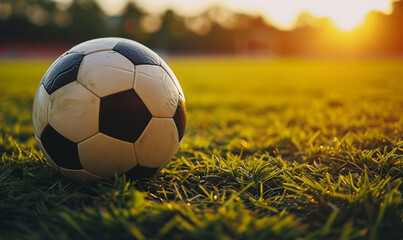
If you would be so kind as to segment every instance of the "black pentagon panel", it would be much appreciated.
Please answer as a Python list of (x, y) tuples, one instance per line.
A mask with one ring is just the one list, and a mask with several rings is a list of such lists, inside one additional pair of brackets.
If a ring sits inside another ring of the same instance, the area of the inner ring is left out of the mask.
[(159, 65), (160, 63), (160, 59), (158, 55), (156, 53), (144, 46), (139, 43), (135, 42), (131, 42), (121, 41), (115, 46), (113, 50), (121, 54), (131, 61), (134, 65), (146, 64), (153, 65)]
[(66, 138), (56, 131), (52, 126), (48, 124), (45, 128), (43, 132), (41, 137), (41, 141), (47, 153), (58, 166), (68, 169), (72, 169), (76, 170), (83, 169), (79, 158), (78, 151), (77, 143), (75, 143)]
[(101, 98), (99, 121), (99, 129), (102, 133), (121, 140), (134, 143), (140, 136), (148, 124), (152, 117), (150, 112), (140, 98), (133, 89), (124, 91)]
[(158, 170), (158, 168), (152, 168), (146, 167), (139, 165), (137, 165), (125, 173), (126, 176), (133, 179), (148, 178), (154, 176)]
[(175, 123), (177, 128), (179, 137), (179, 141), (181, 141), (184, 135), (185, 130), (186, 126), (186, 109), (185, 102), (182, 100), (184, 99), (180, 99), (175, 113), (173, 117)]
[(82, 60), (84, 56), (83, 54), (73, 53), (63, 55), (55, 61), (45, 74), (42, 81), (47, 92), (50, 94), (67, 84), (72, 82), (76, 80), (79, 67)]

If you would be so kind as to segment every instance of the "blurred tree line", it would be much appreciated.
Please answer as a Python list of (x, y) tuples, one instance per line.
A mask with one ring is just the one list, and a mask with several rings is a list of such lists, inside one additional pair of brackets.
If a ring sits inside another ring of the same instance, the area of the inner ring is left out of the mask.
[(262, 17), (233, 12), (221, 7), (213, 7), (198, 16), (190, 17), (183, 17), (168, 9), (162, 16), (151, 15), (136, 6), (134, 2), (129, 2), (122, 14), (118, 16), (107, 16), (93, 0), (74, 0), (67, 5), (51, 0), (0, 0), (0, 45), (25, 44), (33, 44), (37, 43), (46, 44), (62, 43), (68, 45), (73, 45), (89, 39), (107, 36), (116, 36), (129, 38), (140, 42), (152, 48), (164, 51), (184, 53), (218, 53), (292, 55), (336, 55), (399, 55), (403, 54), (403, 35), (401, 25), (403, 21), (403, 1), (395, 2), (394, 12), (390, 17), (379, 13), (371, 13), (368, 17), (367, 22), (373, 22), (372, 26), (358, 28), (352, 33), (344, 33), (335, 31), (328, 19), (323, 19), (318, 27), (312, 27), (304, 23), (309, 21), (310, 16), (306, 14), (299, 17), (300, 25), (293, 30), (287, 31), (281, 31), (267, 24)]

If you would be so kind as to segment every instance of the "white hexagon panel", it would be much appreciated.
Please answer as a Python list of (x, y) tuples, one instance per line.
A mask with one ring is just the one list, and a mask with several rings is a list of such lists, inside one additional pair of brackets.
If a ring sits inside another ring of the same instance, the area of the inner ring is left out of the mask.
[(172, 117), (175, 113), (178, 104), (179, 92), (170, 76), (166, 72), (162, 67), (154, 65), (137, 65), (136, 69), (134, 85), (134, 89), (151, 113), (152, 117)]
[(178, 132), (174, 120), (171, 118), (152, 118), (150, 122), (140, 137), (135, 143), (135, 148), (137, 160), (138, 164), (142, 166), (153, 168), (160, 168), (162, 163), (167, 163), (169, 159), (171, 159), (178, 149), (179, 145)]
[(50, 96), (50, 101), (48, 109), (48, 122), (55, 130), (70, 140), (77, 143), (96, 134), (98, 131), (100, 99), (79, 83), (77, 81), (73, 81), (52, 93)]
[(121, 174), (133, 168), (136, 164), (136, 159), (133, 144), (125, 141), (119, 140), (101, 133), (99, 133), (94, 136), (78, 144), (78, 150), (81, 163), (84, 169), (91, 173), (101, 177), (108, 178), (113, 177), (115, 173)]
[(134, 77), (134, 64), (117, 52), (113, 51), (102, 51), (90, 54), (84, 57), (80, 66), (77, 77), (77, 81), (99, 97), (103, 97), (111, 94), (129, 89), (133, 87)]
[(179, 93), (185, 101), (185, 97), (181, 86), (176, 76), (172, 70), (168, 65), (162, 58), (161, 60), (161, 65), (168, 73), (172, 79), (179, 92)]
[(43, 131), (48, 122), (47, 114), (48, 112), (49, 96), (44, 87), (41, 83), (37, 90), (36, 95), (34, 99), (33, 106), (33, 123), (34, 131), (35, 135), (39, 137), (40, 138)]
[(74, 180), (94, 181), (96, 181), (101, 179), (103, 178), (94, 175), (85, 170), (76, 170), (68, 169), (60, 167), (59, 169), (62, 174), (67, 177)]
[(86, 55), (94, 52), (111, 50), (115, 47), (118, 42), (122, 41), (122, 39), (120, 38), (115, 38), (111, 37), (109, 38), (103, 38), (90, 40), (77, 45), (72, 48), (67, 52), (72, 53), (72, 52), (77, 53), (84, 54)]

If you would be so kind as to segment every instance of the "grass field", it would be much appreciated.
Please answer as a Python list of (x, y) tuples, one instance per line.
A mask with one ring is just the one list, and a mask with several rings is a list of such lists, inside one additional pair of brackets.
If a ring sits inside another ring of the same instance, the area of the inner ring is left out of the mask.
[(176, 58), (168, 61), (180, 80), (186, 96), (188, 111), (188, 127), (181, 148), (159, 177), (149, 180), (129, 180), (123, 176), (95, 183), (73, 182), (53, 170), (36, 147), (31, 120), (31, 109), (36, 87), (52, 60), (0, 60), (0, 239), (261, 239), (403, 239), (403, 206), (402, 202), (403, 150), (403, 60), (330, 61), (285, 59)]

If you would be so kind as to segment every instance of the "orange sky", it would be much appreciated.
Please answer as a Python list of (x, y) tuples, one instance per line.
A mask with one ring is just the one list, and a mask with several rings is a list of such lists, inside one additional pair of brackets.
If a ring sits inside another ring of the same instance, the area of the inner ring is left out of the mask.
[[(255, 14), (259, 14), (265, 17), (268, 22), (281, 29), (291, 29), (295, 26), (298, 16), (302, 13), (306, 12), (317, 18), (323, 18), (328, 17), (334, 26), (343, 31), (352, 31), (357, 27), (364, 23), (366, 15), (372, 11), (379, 11), (388, 14), (392, 12), (391, 3), (396, 0), (145, 0), (147, 1), (136, 0), (137, 5), (152, 13), (158, 14), (169, 8), (172, 8), (182, 15), (188, 16), (195, 15), (205, 10), (212, 5), (226, 6), (233, 10)], [(105, 11), (111, 15), (118, 14), (129, 0), (97, 0)], [(56, 0), (59, 1), (69, 1), (67, 0)]]

